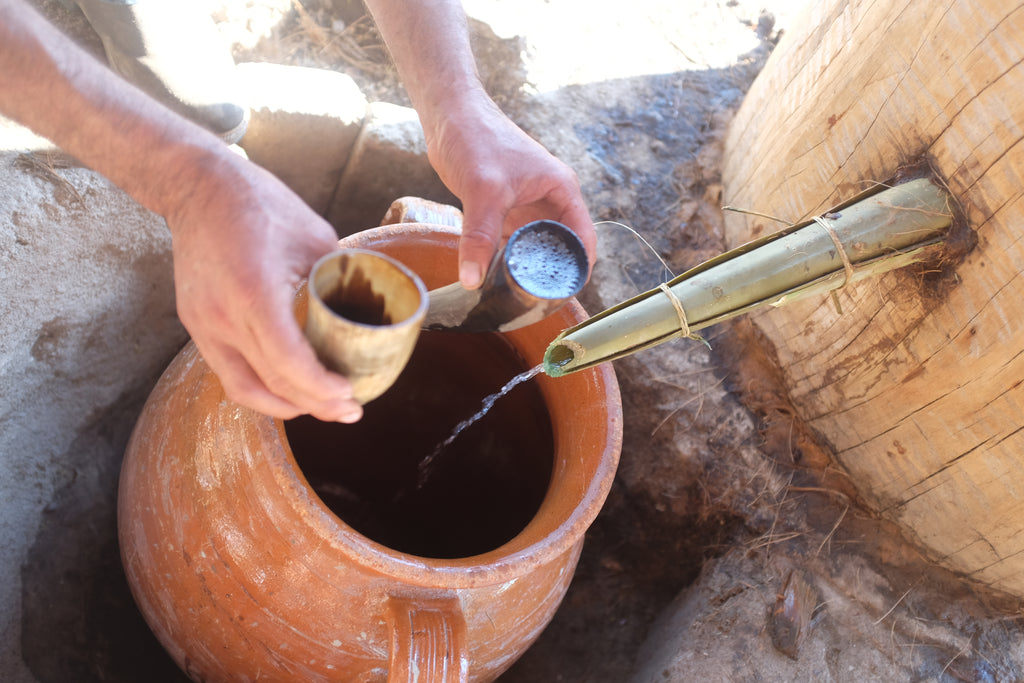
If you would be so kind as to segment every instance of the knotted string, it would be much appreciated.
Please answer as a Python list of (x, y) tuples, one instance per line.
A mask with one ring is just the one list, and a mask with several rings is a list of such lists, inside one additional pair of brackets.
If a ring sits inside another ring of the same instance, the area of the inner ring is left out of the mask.
[(843, 263), (845, 273), (845, 277), (842, 285), (832, 290), (830, 295), (839, 315), (843, 314), (838, 298), (837, 292), (845, 287), (851, 282), (854, 275), (854, 268), (846, 250), (833, 227), (829, 224), (823, 216), (814, 216), (813, 220), (826, 231), (837, 249), (838, 254)]
[(677, 314), (679, 320), (681, 333), (685, 337), (691, 337), (692, 335), (684, 308), (678, 298), (668, 285), (664, 282), (659, 284), (658, 288), (668, 297)]
[(827, 232), (837, 249), (837, 251), (843, 263), (845, 272), (845, 279), (842, 285), (836, 289), (841, 289), (851, 282), (854, 274), (854, 268), (852, 263), (844, 246), (841, 242), (833, 227), (827, 223), (826, 219), (822, 216), (814, 216), (813, 220)]

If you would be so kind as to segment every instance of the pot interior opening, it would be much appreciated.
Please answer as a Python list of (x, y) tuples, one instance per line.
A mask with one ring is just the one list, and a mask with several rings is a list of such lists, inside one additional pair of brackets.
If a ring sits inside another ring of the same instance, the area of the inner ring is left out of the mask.
[(525, 381), (495, 401), (490, 410), (437, 453), (423, 477), (419, 464), (449, 437), (457, 424), (481, 410), (483, 400), (529, 367), (510, 343), (498, 334), (422, 331), (408, 366), (387, 393), (364, 406), (364, 418), (357, 424), (324, 423), (307, 415), (285, 422), (286, 434), (298, 466), (317, 495), (340, 519), (367, 538), (397, 551), (428, 558), (446, 559), (467, 557), (495, 550), (522, 531), (538, 511), (550, 483), (554, 454), (552, 427), (544, 399), (535, 381)]

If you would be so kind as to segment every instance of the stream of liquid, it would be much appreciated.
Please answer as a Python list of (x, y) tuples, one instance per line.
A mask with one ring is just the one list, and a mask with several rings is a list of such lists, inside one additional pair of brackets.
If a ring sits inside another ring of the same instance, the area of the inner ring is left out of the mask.
[[(536, 514), (547, 492), (554, 461), (554, 438), (548, 409), (539, 385), (520, 376), (536, 374), (501, 334), (423, 331), (406, 369), (389, 391), (364, 407), (364, 418), (355, 424), (321, 422), (307, 415), (285, 422), (286, 436), (298, 466), (316, 494), (340, 519), (364, 536), (395, 550), (425, 557), (444, 558), (467, 557), (495, 549), (518, 534)], [(418, 488), (422, 460), (448, 441), (429, 466), (429, 482)], [(519, 380), (498, 398), (488, 398), (510, 378)], [(449, 439), (454, 427), (471, 414), (475, 420), (470, 426), (460, 426), (457, 438)]]
[(544, 371), (544, 364), (542, 363), (521, 373), (509, 381), (498, 391), (488, 396), (483, 400), (481, 409), (470, 417), (458, 423), (447, 438), (436, 446), (420, 463), (418, 467), (417, 488), (422, 488), (426, 483), (431, 475), (436, 458), (449, 446), (455, 441), (462, 432), (485, 416), (499, 399), (507, 394), (518, 385), (533, 378)]

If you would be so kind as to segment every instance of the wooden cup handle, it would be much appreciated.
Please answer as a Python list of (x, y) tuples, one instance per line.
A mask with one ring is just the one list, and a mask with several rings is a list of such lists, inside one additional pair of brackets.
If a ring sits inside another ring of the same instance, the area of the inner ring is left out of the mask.
[(457, 598), (429, 599), (392, 597), (388, 600), (391, 630), (390, 657), (388, 683), (466, 683), (468, 679), (465, 624)]

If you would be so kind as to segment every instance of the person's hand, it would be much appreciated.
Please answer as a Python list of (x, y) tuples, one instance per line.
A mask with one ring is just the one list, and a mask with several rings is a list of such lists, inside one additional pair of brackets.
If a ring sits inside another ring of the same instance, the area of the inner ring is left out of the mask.
[(326, 421), (355, 422), (362, 416), (362, 408), (352, 399), (349, 381), (321, 366), (293, 314), (293, 295), (317, 259), (338, 246), (334, 230), (273, 176), (246, 160), (219, 158), (213, 168), (203, 168), (185, 198), (166, 216), (172, 233), (177, 306), (180, 319), (232, 400), (283, 420), (307, 413)]
[(557, 220), (572, 229), (581, 238), (592, 264), (596, 253), (596, 236), (593, 224), (583, 200), (576, 174), (507, 118), (488, 97), (469, 98), (442, 118), (436, 126), (426, 129), (429, 159), (444, 183), (463, 203), (463, 230), (459, 252), (459, 279), (464, 287), (472, 289), (478, 287), (503, 239), (528, 222), (542, 219)]
[(365, 0), (381, 32), (424, 129), (429, 159), (442, 180), (463, 203), (463, 231), (459, 252), (459, 279), (463, 286), (474, 290), (480, 285), (492, 259), (505, 237), (527, 222), (544, 219), (560, 221), (579, 234), (592, 263), (596, 252), (596, 236), (575, 173), (509, 120), (486, 93), (476, 69), (465, 13), (459, 0), (435, 0), (431, 2), (408, 2), (404, 0)]
[(165, 217), (172, 234), (178, 315), (231, 399), (267, 414), (287, 419), (307, 412), (323, 420), (356, 421), (363, 415), (346, 379), (323, 368), (293, 317), (293, 294), (318, 257), (338, 247), (334, 231), (275, 177), (234, 153), (208, 131), (178, 115), (124, 81), (77, 46), (24, 1), (0, 0), (0, 111), (58, 144), (61, 148), (113, 181), (146, 208)]

